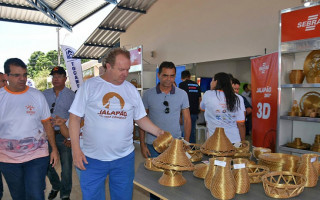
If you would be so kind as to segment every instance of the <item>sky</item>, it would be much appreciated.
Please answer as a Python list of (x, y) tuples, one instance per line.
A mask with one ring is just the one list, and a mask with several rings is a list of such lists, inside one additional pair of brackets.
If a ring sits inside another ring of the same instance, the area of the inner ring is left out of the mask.
[[(58, 46), (57, 31), (55, 27), (42, 26), (38, 25), (31, 25), (18, 23), (6, 22), (0, 21), (0, 72), (4, 72), (3, 66), (5, 61), (9, 58), (16, 57), (22, 59), (27, 65), (28, 59), (34, 51), (41, 51), (45, 53), (51, 50), (57, 50)], [(74, 27), (72, 33), (63, 28), (60, 31), (60, 45), (66, 45), (71, 46), (77, 50), (98, 26), (107, 15), (115, 6), (111, 3), (110, 5), (101, 10), (89, 18)]]

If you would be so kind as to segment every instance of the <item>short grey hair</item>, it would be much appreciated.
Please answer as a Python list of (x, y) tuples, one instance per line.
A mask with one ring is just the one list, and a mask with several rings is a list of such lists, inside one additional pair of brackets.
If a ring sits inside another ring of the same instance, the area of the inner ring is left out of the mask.
[(119, 55), (123, 55), (129, 59), (130, 61), (130, 52), (127, 50), (123, 48), (114, 48), (105, 55), (102, 61), (102, 65), (105, 69), (106, 68), (106, 64), (108, 63), (113, 67), (115, 64), (116, 56)]

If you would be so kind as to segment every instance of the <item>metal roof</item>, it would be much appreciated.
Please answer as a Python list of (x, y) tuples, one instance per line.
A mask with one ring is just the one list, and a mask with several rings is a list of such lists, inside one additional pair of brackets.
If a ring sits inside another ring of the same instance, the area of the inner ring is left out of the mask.
[(71, 31), (72, 27), (76, 25), (96, 12), (110, 4), (105, 0), (0, 0), (0, 21), (4, 21), (21, 23), (41, 25), (61, 27), (64, 27)]
[(81, 47), (77, 51), (74, 56), (75, 58), (100, 59), (107, 51), (114, 47), (119, 46), (120, 38), (120, 34), (126, 31), (131, 24), (139, 17), (143, 14), (146, 14), (146, 12), (157, 0), (121, 0), (117, 5), (93, 32)]

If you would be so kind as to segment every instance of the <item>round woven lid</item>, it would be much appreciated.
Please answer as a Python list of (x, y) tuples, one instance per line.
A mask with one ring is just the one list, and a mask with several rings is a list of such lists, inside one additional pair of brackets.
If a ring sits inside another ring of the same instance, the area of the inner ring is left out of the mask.
[(160, 135), (153, 141), (153, 145), (156, 151), (160, 153), (164, 152), (169, 146), (172, 141), (173, 137), (172, 137), (171, 133), (167, 132), (164, 132), (164, 134)]
[(231, 156), (235, 154), (236, 150), (236, 149), (232, 144), (225, 134), (224, 129), (224, 128), (217, 127), (213, 135), (206, 140), (204, 144), (200, 148), (202, 153), (210, 155), (221, 156)]
[(194, 166), (187, 156), (183, 146), (183, 141), (179, 139), (173, 139), (173, 140), (168, 148), (161, 154), (157, 157), (152, 160), (152, 163), (157, 167), (170, 170), (183, 171), (188, 170), (190, 171), (194, 170)]

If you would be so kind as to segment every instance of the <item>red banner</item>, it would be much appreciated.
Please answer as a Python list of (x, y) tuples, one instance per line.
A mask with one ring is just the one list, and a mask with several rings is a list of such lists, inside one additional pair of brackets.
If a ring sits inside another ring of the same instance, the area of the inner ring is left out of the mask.
[(282, 14), (281, 17), (281, 41), (283, 42), (287, 42), (291, 41), (311, 38), (320, 37), (320, 6), (313, 6), (315, 7), (311, 7), (294, 11)]
[(253, 146), (260, 147), (265, 147), (270, 148), (275, 151), (276, 140), (277, 118), (277, 102), (278, 74), (278, 53), (271, 54), (255, 58), (251, 60), (252, 94), (252, 105), (253, 109), (252, 120), (252, 136)]

